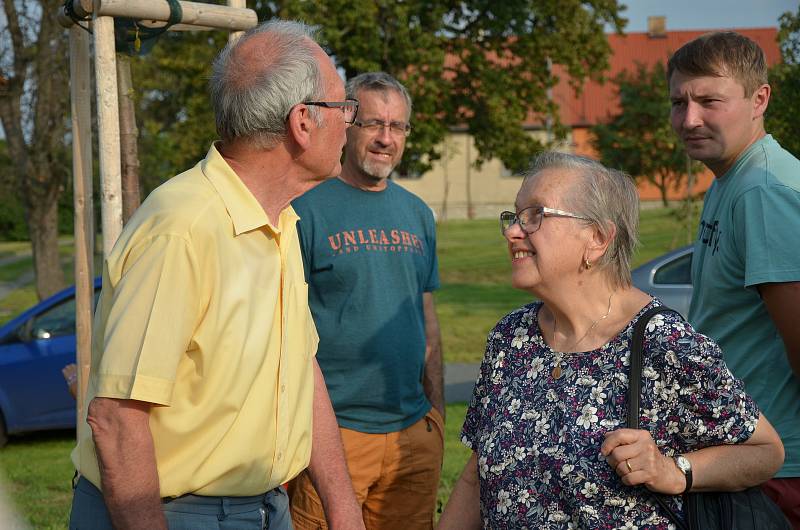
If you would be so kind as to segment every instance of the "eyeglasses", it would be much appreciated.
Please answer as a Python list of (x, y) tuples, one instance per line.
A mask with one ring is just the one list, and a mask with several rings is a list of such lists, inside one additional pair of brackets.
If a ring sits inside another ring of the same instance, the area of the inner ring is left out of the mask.
[(503, 235), (515, 224), (519, 224), (523, 231), (529, 234), (536, 232), (540, 227), (544, 217), (559, 217), (572, 218), (590, 221), (592, 220), (587, 217), (564, 211), (541, 206), (533, 206), (524, 209), (517, 213), (506, 211), (501, 212), (500, 217), (501, 231)]
[(408, 136), (411, 130), (411, 126), (409, 123), (396, 121), (388, 122), (380, 120), (369, 120), (364, 122), (358, 121), (353, 122), (354, 125), (370, 133), (382, 132), (384, 128), (389, 127), (390, 133), (396, 136)]
[(310, 106), (318, 106), (328, 108), (340, 108), (344, 116), (344, 121), (348, 124), (353, 124), (357, 115), (359, 105), (359, 101), (355, 99), (347, 99), (344, 101), (304, 101), (303, 104)]

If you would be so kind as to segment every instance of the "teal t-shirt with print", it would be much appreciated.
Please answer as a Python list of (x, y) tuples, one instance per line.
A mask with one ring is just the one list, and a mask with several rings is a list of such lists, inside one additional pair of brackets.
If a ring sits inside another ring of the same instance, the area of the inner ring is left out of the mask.
[(431, 406), (423, 391), (422, 378), (424, 372), (426, 343), (422, 295), (439, 287), (434, 220), (430, 208), (419, 198), (389, 180), (385, 190), (375, 192), (359, 190), (335, 178), (318, 186), (294, 201), (293, 206), (300, 217), (299, 234), (309, 288), (309, 302), (320, 339), (317, 357), (340, 426), (366, 433), (396, 432), (410, 426), (424, 416)]
[(745, 389), (754, 399), (781, 436), (787, 458), (777, 477), (800, 477), (800, 380), (791, 370), (782, 339), (759, 294), (757, 286), (764, 283), (800, 281), (800, 162), (776, 142), (769, 134), (747, 149), (726, 174), (715, 180), (706, 195), (692, 263), (693, 292), (688, 319), (696, 330), (712, 338), (721, 346), (725, 360), (734, 374), (745, 382)]

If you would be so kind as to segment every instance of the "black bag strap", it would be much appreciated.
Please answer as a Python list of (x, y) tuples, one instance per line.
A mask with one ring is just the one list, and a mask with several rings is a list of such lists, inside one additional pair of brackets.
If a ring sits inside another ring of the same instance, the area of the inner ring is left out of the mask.
[[(628, 404), (627, 427), (633, 429), (639, 429), (640, 400), (641, 390), (641, 376), (643, 360), (644, 339), (646, 328), (653, 316), (660, 313), (677, 312), (665, 306), (657, 306), (649, 309), (642, 314), (635, 324), (631, 341), (629, 362), (630, 366), (628, 397)], [(669, 505), (660, 495), (653, 492), (647, 491), (649, 495), (664, 511), (672, 523), (680, 530), (689, 530), (689, 526)]]
[(643, 356), (644, 338), (646, 327), (653, 316), (657, 314), (671, 312), (675, 313), (675, 311), (665, 306), (657, 306), (649, 309), (642, 314), (634, 326), (630, 349), (631, 350), (629, 360), (630, 367), (628, 397), (628, 408), (627, 427), (633, 429), (639, 429), (639, 417), (641, 386), (641, 375), (643, 360)]

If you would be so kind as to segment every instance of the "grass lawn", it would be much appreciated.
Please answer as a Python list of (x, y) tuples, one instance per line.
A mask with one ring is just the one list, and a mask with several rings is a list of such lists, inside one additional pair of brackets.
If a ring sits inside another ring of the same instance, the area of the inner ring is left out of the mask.
[[(35, 529), (66, 529), (71, 499), (71, 481), (74, 471), (68, 456), (74, 445), (74, 431), (60, 431), (49, 433), (39, 433), (13, 438), (6, 447), (0, 450), (0, 483), (18, 509)], [(443, 508), (469, 456), (469, 450), (461, 444), (459, 435), (466, 409), (465, 403), (447, 405), (445, 455), (438, 497), (439, 510)]]
[[(486, 334), (496, 321), (511, 310), (531, 300), (530, 294), (515, 290), (509, 286), (510, 266), (506, 247), (496, 220), (451, 221), (438, 226), (441, 287), (435, 294), (443, 337), (446, 362), (479, 362), (482, 357)], [(0, 450), (0, 479), (19, 509), (35, 529), (65, 528), (71, 498), (70, 483), (73, 468), (67, 457), (73, 445), (74, 432), (37, 434), (13, 438), (7, 447)], [(642, 210), (641, 235), (642, 244), (634, 260), (634, 266), (688, 242), (686, 223), (679, 223), (666, 209)], [(439, 490), (439, 502), (444, 506), (470, 452), (458, 440), (466, 408), (466, 404), (452, 404), (447, 407), (445, 458)], [(0, 324), (37, 302), (31, 285), (13, 292), (0, 302)], [(0, 256), (12, 253), (23, 247), (18, 244), (9, 245), (0, 243)], [(0, 266), (0, 278), (14, 275)], [(71, 284), (71, 265), (64, 273)]]
[(74, 471), (72, 464), (69, 459), (69, 453), (74, 445), (74, 431), (58, 431), (57, 432), (37, 433), (12, 438), (8, 445), (0, 451), (0, 482), (3, 486), (4, 492), (12, 498), (8, 501), (21, 512), (33, 529), (62, 529), (67, 527), (69, 508), (72, 496), (71, 489), (71, 481)]
[(467, 406), (464, 402), (446, 405), (446, 415), (444, 459), (439, 488), (438, 499), (439, 509), (442, 511), (470, 455), (470, 450), (460, 442), (460, 432), (465, 416)]

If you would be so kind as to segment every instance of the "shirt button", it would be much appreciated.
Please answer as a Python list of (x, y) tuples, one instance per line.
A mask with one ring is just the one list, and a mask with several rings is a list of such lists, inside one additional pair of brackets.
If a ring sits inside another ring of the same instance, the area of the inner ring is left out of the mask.
[(282, 460), (282, 454), (280, 451), (277, 455), (277, 459), (278, 461)]
[(281, 387), (281, 393), (285, 393), (286, 389), (286, 388), (285, 384), (282, 384)]

